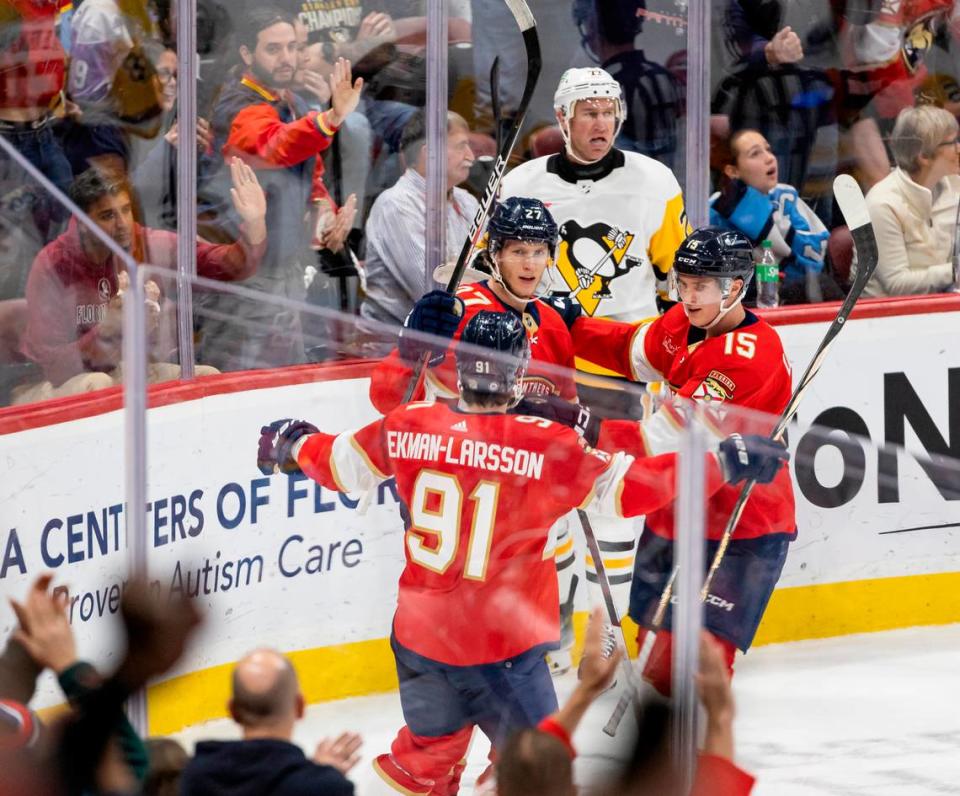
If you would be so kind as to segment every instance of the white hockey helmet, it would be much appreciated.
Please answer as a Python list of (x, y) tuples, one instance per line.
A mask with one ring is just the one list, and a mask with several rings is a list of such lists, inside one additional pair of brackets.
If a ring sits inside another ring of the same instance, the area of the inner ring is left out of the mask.
[[(616, 105), (617, 123), (614, 138), (618, 135), (626, 117), (626, 109), (621, 86), (607, 71), (598, 67), (585, 67), (581, 68), (569, 68), (562, 75), (555, 93), (553, 105), (555, 110), (561, 112), (565, 120), (569, 120), (574, 115), (576, 102), (589, 99), (613, 99)], [(561, 123), (561, 130), (566, 141), (568, 137), (568, 131)]]

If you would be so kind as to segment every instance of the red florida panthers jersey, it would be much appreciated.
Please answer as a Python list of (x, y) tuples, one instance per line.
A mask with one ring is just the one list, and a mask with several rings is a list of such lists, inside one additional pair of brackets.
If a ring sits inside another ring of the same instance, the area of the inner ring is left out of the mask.
[[(706, 338), (702, 330), (692, 327), (681, 304), (651, 322), (635, 325), (588, 318), (577, 319), (572, 331), (577, 352), (590, 352), (592, 361), (642, 382), (665, 381), (676, 396), (714, 405), (727, 403), (773, 416), (780, 415), (789, 401), (792, 387), (791, 372), (778, 335), (770, 325), (749, 311), (740, 326), (722, 335)], [(773, 533), (793, 533), (795, 529), (794, 497), (788, 468), (784, 466), (770, 485), (755, 487), (735, 531), (734, 538), (748, 538)], [(604, 424), (599, 443), (601, 448), (653, 455), (676, 450), (682, 423), (674, 407), (668, 403), (641, 425), (619, 422)], [(724, 486), (708, 501), (707, 530), (712, 540), (720, 537), (740, 492), (740, 487)], [(731, 414), (719, 425), (723, 433), (770, 433), (774, 422)], [(673, 507), (669, 508), (647, 517), (647, 526), (662, 536), (673, 536)]]
[[(304, 473), (332, 489), (347, 492), (367, 491), (392, 474), (408, 514), (405, 542), (406, 565), (400, 579), (394, 634), (401, 645), (427, 658), (453, 665), (472, 665), (505, 660), (531, 648), (559, 640), (558, 592), (553, 553), (547, 546), (550, 526), (571, 508), (589, 506), (606, 514), (634, 516), (658, 509), (671, 500), (675, 492), (675, 455), (635, 460), (621, 453), (614, 456), (589, 448), (573, 430), (542, 419), (517, 415), (465, 413), (440, 402), (407, 404), (359, 430), (335, 436), (319, 433), (308, 436), (296, 456)], [(719, 469), (713, 457), (709, 457), (711, 489), (720, 487)]]
[[(455, 398), (458, 394), (454, 352), (455, 345), (468, 321), (480, 311), (511, 312), (521, 316), (530, 343), (531, 361), (523, 381), (524, 393), (535, 395), (559, 395), (567, 400), (576, 400), (577, 392), (573, 377), (574, 365), (573, 345), (569, 331), (560, 316), (553, 308), (538, 301), (530, 301), (522, 314), (505, 305), (495, 294), (486, 282), (461, 285), (456, 294), (464, 303), (463, 318), (442, 363), (428, 370), (423, 387), (412, 399)], [(394, 350), (373, 373), (371, 378), (370, 399), (374, 406), (384, 414), (400, 405), (413, 371)]]

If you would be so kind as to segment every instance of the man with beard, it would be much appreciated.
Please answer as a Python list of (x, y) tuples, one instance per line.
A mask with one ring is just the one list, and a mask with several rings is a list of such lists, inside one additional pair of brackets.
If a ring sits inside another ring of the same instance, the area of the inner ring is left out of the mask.
[[(310, 201), (325, 194), (322, 187), (322, 163), (316, 156), (326, 149), (346, 116), (358, 106), (363, 79), (352, 80), (350, 61), (339, 59), (330, 78), (330, 108), (323, 112), (311, 111), (292, 90), (297, 63), (297, 41), (292, 16), (278, 8), (264, 7), (249, 11), (245, 28), (239, 32), (239, 53), (244, 66), (233, 84), (226, 87), (213, 112), (213, 159), (238, 156), (256, 170), (267, 196), (267, 225), (271, 233), (264, 259), (256, 276), (243, 282), (244, 286), (264, 294), (300, 301), (305, 300), (304, 269), (310, 240), (305, 217)], [(210, 316), (203, 321), (200, 357), (224, 371), (301, 363), (305, 357), (299, 313), (267, 302), (247, 302), (233, 295), (205, 295), (200, 312)], [(209, 190), (215, 195), (217, 221), (232, 238), (234, 232), (223, 179), (215, 179)], [(309, 251), (309, 263), (316, 259)]]

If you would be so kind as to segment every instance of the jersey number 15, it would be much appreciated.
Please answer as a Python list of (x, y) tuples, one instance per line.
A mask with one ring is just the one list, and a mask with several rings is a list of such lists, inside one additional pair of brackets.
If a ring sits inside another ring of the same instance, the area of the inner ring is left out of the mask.
[(757, 335), (753, 333), (743, 332), (733, 332), (726, 335), (724, 342), (724, 354), (729, 355), (735, 353), (745, 358), (750, 359), (754, 357), (756, 350)]

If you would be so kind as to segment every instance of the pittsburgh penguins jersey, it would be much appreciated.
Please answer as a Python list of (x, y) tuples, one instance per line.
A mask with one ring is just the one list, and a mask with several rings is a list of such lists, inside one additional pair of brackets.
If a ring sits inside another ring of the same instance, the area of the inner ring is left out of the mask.
[[(522, 314), (501, 302), (485, 281), (459, 286), (457, 296), (464, 302), (464, 311), (460, 323), (442, 363), (428, 369), (423, 385), (411, 400), (455, 399), (458, 395), (458, 380), (455, 363), (454, 347), (468, 321), (481, 310), (513, 313), (521, 317), (530, 345), (530, 363), (522, 382), (523, 393), (529, 395), (558, 395), (567, 400), (576, 400), (577, 390), (572, 375), (574, 364), (573, 346), (569, 331), (559, 314), (552, 307), (535, 300), (528, 303)], [(371, 374), (370, 399), (374, 406), (384, 414), (401, 404), (413, 370), (394, 349)]]
[(539, 158), (520, 165), (502, 179), (500, 199), (516, 196), (537, 198), (547, 206), (559, 226), (560, 240), (555, 264), (563, 281), (557, 292), (573, 295), (588, 317), (607, 317), (624, 321), (639, 321), (657, 315), (656, 294), (667, 297), (667, 274), (672, 267), (675, 251), (689, 232), (681, 189), (673, 173), (664, 165), (640, 154), (614, 149), (600, 162), (586, 166), (572, 163), (563, 153)]

